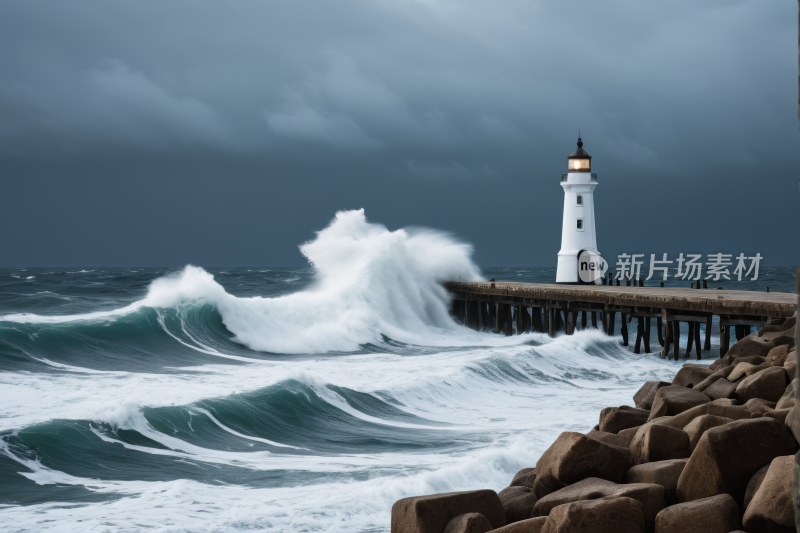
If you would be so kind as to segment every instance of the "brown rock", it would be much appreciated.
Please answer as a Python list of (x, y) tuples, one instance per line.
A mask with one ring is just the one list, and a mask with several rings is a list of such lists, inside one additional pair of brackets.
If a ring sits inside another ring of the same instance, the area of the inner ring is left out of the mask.
[(532, 516), (548, 516), (555, 507), (572, 502), (584, 500), (592, 500), (612, 496), (629, 497), (638, 501), (641, 505), (646, 520), (653, 521), (660, 510), (664, 508), (665, 504), (664, 496), (665, 490), (663, 486), (649, 483), (619, 484), (596, 478), (589, 478), (552, 493), (539, 500), (534, 507)]
[(704, 391), (715, 382), (719, 379), (726, 377), (724, 371), (726, 369), (721, 369), (711, 374), (702, 381), (693, 387), (696, 391)]
[(656, 392), (659, 388), (670, 386), (670, 383), (661, 381), (647, 381), (633, 397), (636, 408), (646, 409), (650, 409), (654, 400)]
[(665, 425), (679, 429), (682, 429), (697, 417), (708, 414), (710, 415), (727, 417), (735, 420), (752, 418), (752, 412), (742, 406), (733, 405), (727, 403), (735, 400), (723, 399), (719, 399), (708, 403), (697, 406), (672, 417), (666, 417), (661, 420), (654, 420), (649, 423)]
[(737, 399), (741, 404), (753, 398), (761, 398), (775, 403), (780, 398), (788, 383), (786, 371), (781, 367), (771, 367), (767, 369), (747, 377), (739, 383), (736, 389), (736, 395)]
[(537, 501), (537, 499), (531, 488), (522, 486), (511, 486), (501, 491), (498, 495), (505, 511), (505, 519), (507, 524), (517, 522), (531, 517), (531, 513)]
[(586, 436), (605, 443), (621, 447), (628, 447), (630, 439), (618, 434), (604, 432), (591, 429), (586, 435)]
[(783, 394), (776, 404), (776, 409), (784, 409), (793, 407), (795, 404), (795, 387), (797, 387), (800, 382), (796, 377), (787, 386)]
[(704, 366), (694, 366), (688, 367), (684, 366), (677, 373), (672, 382), (672, 384), (689, 388), (693, 388), (709, 376), (715, 372)]
[(757, 356), (766, 357), (771, 349), (779, 345), (785, 344), (789, 344), (794, 340), (783, 333), (773, 333), (771, 334), (766, 334), (761, 337), (751, 335), (746, 337), (732, 345), (727, 355), (731, 355), (735, 357)]
[(787, 373), (789, 380), (793, 380), (797, 377), (796, 373), (797, 361), (797, 351), (793, 349), (789, 354), (784, 362), (783, 367)]
[(743, 506), (746, 509), (757, 491), (760, 487), (767, 472), (770, 466), (769, 463), (758, 470), (751, 478), (746, 487)]
[(501, 502), (497, 494), (491, 490), (469, 491), (438, 494), (405, 498), (398, 501), (392, 506), (391, 521), (391, 533), (442, 533), (450, 521), (457, 516), (468, 513), (479, 513), (486, 517), (494, 529), (505, 525), (505, 513)]
[(773, 459), (761, 484), (749, 504), (744, 514), (743, 523), (748, 532), (754, 533), (771, 532), (795, 532), (795, 521), (792, 497), (792, 486), (794, 462), (794, 457), (790, 455)]
[(796, 442), (800, 443), (800, 409), (796, 406), (791, 408), (784, 422), (784, 424), (787, 430)]
[(783, 366), (784, 363), (789, 353), (789, 344), (775, 347), (768, 353), (767, 358), (767, 362), (773, 366)]
[(547, 521), (547, 517), (537, 517), (513, 523), (492, 531), (492, 533), (540, 533)]
[(651, 409), (649, 418), (650, 420), (667, 415), (675, 415), (701, 404), (710, 402), (711, 398), (702, 392), (696, 391), (679, 386), (671, 386), (658, 389)]
[(746, 370), (754, 368), (756, 366), (746, 362), (742, 362), (737, 364), (727, 378), (729, 382), (734, 382), (745, 376)]
[(721, 378), (702, 391), (712, 399), (730, 398), (734, 396), (737, 385), (732, 383), (725, 378)]
[(595, 500), (586, 500), (569, 503), (555, 507), (551, 512), (541, 533), (644, 533), (645, 529), (643, 512), (641, 504), (632, 498), (622, 497), (612, 497)]
[(664, 494), (665, 502), (669, 505), (676, 502), (676, 492), (678, 479), (685, 465), (688, 461), (688, 458), (652, 462), (634, 466), (628, 471), (626, 478), (627, 483), (640, 483), (655, 484), (663, 486), (665, 490)]
[(639, 429), (630, 445), (631, 458), (634, 465), (664, 460), (686, 458), (690, 457), (689, 436), (682, 430), (664, 425), (648, 424)]
[(740, 527), (739, 514), (739, 509), (734, 499), (729, 494), (721, 494), (668, 507), (659, 513), (655, 522), (655, 533), (728, 533)]
[(617, 435), (622, 439), (623, 445), (625, 448), (629, 448), (630, 444), (635, 436), (636, 433), (641, 426), (631, 428), (620, 431)]
[(525, 486), (533, 489), (533, 484), (536, 478), (536, 468), (524, 468), (516, 473), (511, 482), (509, 486)]
[(756, 417), (763, 416), (767, 412), (774, 409), (777, 403), (768, 401), (762, 398), (752, 398), (745, 402), (742, 406), (749, 411)]
[(465, 513), (457, 516), (450, 521), (444, 530), (444, 533), (487, 533), (493, 529), (488, 519), (483, 515), (479, 513)]
[(534, 491), (538, 498), (589, 477), (595, 477), (621, 483), (631, 465), (630, 450), (607, 444), (575, 432), (564, 432), (556, 440), (542, 455), (536, 465), (537, 477), (534, 484)]
[(753, 366), (752, 366), (745, 371), (745, 376), (750, 376), (756, 373), (772, 366), (768, 363), (766, 362), (759, 365)]
[(599, 431), (616, 434), (621, 430), (632, 428), (644, 424), (648, 419), (650, 413), (647, 409), (632, 408), (628, 406), (622, 406), (618, 407), (608, 407), (603, 409), (600, 414), (599, 423)]
[(691, 422), (683, 428), (689, 438), (689, 447), (690, 451), (694, 451), (698, 442), (702, 436), (708, 429), (726, 424), (734, 420), (730, 418), (706, 414), (698, 417), (691, 421)]
[(702, 436), (683, 471), (678, 481), (677, 494), (679, 501), (685, 502), (724, 493), (735, 494), (743, 493), (747, 483), (756, 471), (776, 457), (792, 453), (796, 445), (782, 424), (771, 418), (758, 418), (746, 420), (738, 420), (707, 430)]
[(763, 416), (772, 418), (776, 420), (782, 424), (785, 424), (787, 418), (792, 409), (788, 408), (786, 409), (775, 409), (765, 412)]
[(769, 333), (783, 332), (791, 329), (795, 328), (796, 322), (796, 312), (795, 315), (791, 317), (784, 319), (773, 319), (770, 324), (763, 327), (759, 332), (760, 336)]
[(733, 358), (729, 353), (724, 356), (718, 359), (711, 363), (709, 369), (713, 371), (717, 371), (726, 367), (730, 366)]

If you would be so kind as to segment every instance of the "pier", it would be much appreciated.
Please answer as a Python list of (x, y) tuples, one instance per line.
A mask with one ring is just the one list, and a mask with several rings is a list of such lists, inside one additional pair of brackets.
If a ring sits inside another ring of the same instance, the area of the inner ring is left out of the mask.
[(694, 347), (697, 359), (701, 359), (701, 325), (706, 324), (702, 350), (710, 351), (713, 316), (719, 316), (720, 358), (729, 350), (732, 330), (737, 341), (749, 334), (752, 327), (762, 327), (775, 320), (792, 316), (796, 312), (797, 298), (796, 294), (729, 290), (631, 286), (542, 284), (503, 282), (445, 282), (445, 287), (453, 297), (453, 314), (462, 324), (475, 329), (493, 328), (494, 332), (509, 335), (528, 331), (546, 332), (553, 338), (558, 330), (570, 335), (577, 329), (600, 328), (609, 335), (614, 335), (616, 314), (620, 315), (620, 330), (625, 347), (629, 345), (628, 324), (635, 318), (637, 322), (637, 334), (634, 346), (634, 353), (650, 352), (652, 318), (656, 320), (656, 329), (661, 358), (666, 358), (672, 351), (676, 361), (680, 354), (680, 322), (687, 322), (689, 331), (686, 353), (687, 358)]

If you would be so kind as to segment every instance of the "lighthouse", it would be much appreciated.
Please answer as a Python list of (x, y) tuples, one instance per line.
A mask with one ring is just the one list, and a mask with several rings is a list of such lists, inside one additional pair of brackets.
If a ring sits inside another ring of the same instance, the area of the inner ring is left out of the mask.
[[(598, 255), (596, 237), (593, 193), (597, 183), (597, 175), (591, 172), (591, 157), (583, 148), (583, 142), (579, 136), (576, 149), (568, 157), (568, 174), (562, 174), (561, 185), (565, 192), (564, 202), (561, 249), (558, 254), (558, 264), (556, 278), (556, 283), (575, 284), (586, 283), (580, 280), (578, 258), (583, 251)], [(602, 281), (598, 278), (594, 283), (598, 284)]]

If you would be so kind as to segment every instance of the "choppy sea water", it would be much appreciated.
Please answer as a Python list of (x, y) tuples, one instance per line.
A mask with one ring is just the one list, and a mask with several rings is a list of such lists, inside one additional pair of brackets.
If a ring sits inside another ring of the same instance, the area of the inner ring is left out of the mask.
[[(604, 406), (627, 404), (644, 380), (671, 379), (682, 362), (664, 361), (653, 354), (636, 355), (617, 338), (589, 330), (555, 338), (529, 333), (507, 337), (462, 328), (448, 315), (449, 303), (439, 283), (452, 278), (552, 282), (554, 268), (478, 268), (470, 261), (470, 248), (444, 234), (419, 229), (391, 232), (352, 212), (343, 214), (302, 249), (310, 268), (32, 268), (0, 269), (0, 531), (322, 531), (329, 532), (388, 531), (391, 504), (409, 495), (482, 488), (503, 489), (518, 469), (531, 466), (561, 431), (591, 429)], [(759, 283), (727, 284), (731, 288), (792, 292), (793, 268), (762, 268)], [(716, 335), (713, 349), (708, 361), (718, 356)]]

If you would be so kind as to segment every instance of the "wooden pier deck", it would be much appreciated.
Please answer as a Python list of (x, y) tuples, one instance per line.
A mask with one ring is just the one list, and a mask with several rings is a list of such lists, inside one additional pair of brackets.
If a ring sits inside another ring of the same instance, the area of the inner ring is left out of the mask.
[(466, 325), (475, 328), (493, 327), (494, 331), (508, 335), (528, 330), (547, 332), (552, 336), (560, 329), (571, 335), (578, 326), (580, 316), (583, 327), (598, 327), (596, 315), (600, 315), (602, 329), (613, 336), (616, 313), (621, 315), (621, 331), (624, 345), (628, 345), (627, 324), (636, 317), (638, 326), (635, 352), (639, 354), (641, 342), (649, 353), (650, 321), (656, 317), (659, 342), (664, 347), (660, 355), (666, 358), (672, 346), (677, 360), (679, 343), (680, 322), (688, 322), (687, 357), (694, 343), (698, 360), (700, 356), (700, 325), (705, 324), (705, 350), (710, 350), (710, 335), (713, 316), (719, 316), (720, 336), (720, 356), (729, 348), (731, 325), (738, 340), (749, 334), (751, 326), (761, 326), (795, 314), (798, 300), (796, 294), (709, 289), (599, 285), (574, 285), (501, 282), (446, 282), (445, 287), (453, 295), (453, 314)]

